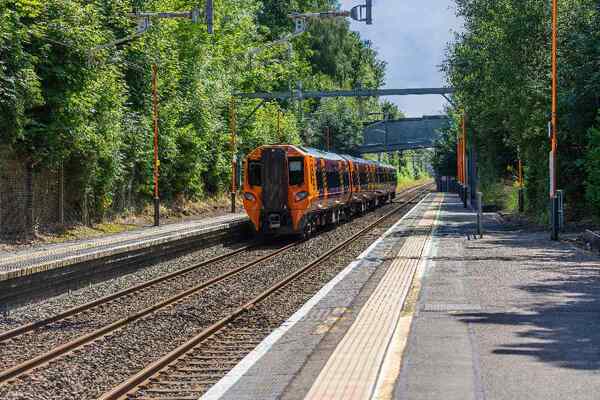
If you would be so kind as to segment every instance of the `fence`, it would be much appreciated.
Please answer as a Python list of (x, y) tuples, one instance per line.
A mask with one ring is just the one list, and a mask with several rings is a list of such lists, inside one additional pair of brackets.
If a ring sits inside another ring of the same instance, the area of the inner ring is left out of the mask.
[(437, 190), (439, 192), (457, 192), (457, 182), (455, 178), (456, 177), (446, 176), (436, 176), (435, 178)]
[(31, 164), (3, 156), (0, 165), (0, 237), (9, 239), (26, 237), (32, 233), (41, 226), (50, 226), (81, 221), (81, 215), (69, 207), (65, 207), (64, 182), (62, 171), (44, 170), (37, 172)]
[[(92, 194), (85, 191), (85, 185), (77, 165), (67, 165), (63, 168), (53, 169), (31, 167), (26, 161), (15, 159), (13, 155), (0, 149), (0, 240), (7, 241), (30, 239), (38, 233), (56, 232), (75, 225), (91, 225), (95, 222), (116, 221), (130, 225), (145, 226), (152, 222), (152, 215), (148, 206), (151, 200), (149, 195), (140, 194), (135, 182), (136, 176), (142, 173), (133, 166), (113, 188), (111, 203), (106, 210), (94, 202), (101, 201)], [(204, 200), (188, 201), (182, 193), (167, 201), (163, 201), (161, 207), (161, 223), (182, 222), (217, 214), (229, 209), (229, 200), (216, 194)], [(241, 206), (239, 196), (236, 203)], [(98, 208), (104, 210), (98, 215)]]
[[(12, 158), (5, 152), (0, 152), (0, 239), (6, 240), (27, 239), (40, 230), (52, 231), (67, 226), (79, 224), (89, 225), (92, 212), (90, 196), (86, 196), (81, 184), (76, 176), (65, 176), (64, 169), (39, 169), (24, 161)], [(108, 213), (107, 218), (130, 206), (134, 201), (131, 191), (124, 188), (118, 192), (114, 206)]]

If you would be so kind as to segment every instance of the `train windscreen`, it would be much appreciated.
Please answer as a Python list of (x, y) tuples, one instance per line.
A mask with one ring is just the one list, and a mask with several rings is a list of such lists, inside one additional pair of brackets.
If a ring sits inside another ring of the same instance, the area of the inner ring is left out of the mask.
[(248, 184), (251, 186), (261, 186), (261, 182), (262, 168), (261, 163), (256, 161), (250, 161), (248, 164)]
[(288, 162), (289, 174), (289, 185), (300, 185), (304, 183), (304, 177), (303, 158), (289, 158)]

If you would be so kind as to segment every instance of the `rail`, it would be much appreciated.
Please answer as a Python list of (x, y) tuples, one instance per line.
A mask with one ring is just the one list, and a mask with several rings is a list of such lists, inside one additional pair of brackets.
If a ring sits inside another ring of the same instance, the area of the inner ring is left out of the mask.
[(409, 189), (408, 193), (417, 192), (417, 194), (406, 200), (402, 201), (400, 205), (358, 232), (311, 261), (307, 264), (276, 283), (222, 319), (205, 329), (185, 343), (154, 362), (116, 387), (102, 395), (98, 400), (126, 400), (141, 386), (145, 384), (156, 375), (207, 339), (224, 328), (244, 313), (255, 307), (262, 301), (306, 273), (329, 259), (392, 216), (410, 205), (424, 193), (431, 184), (427, 184), (414, 188)]

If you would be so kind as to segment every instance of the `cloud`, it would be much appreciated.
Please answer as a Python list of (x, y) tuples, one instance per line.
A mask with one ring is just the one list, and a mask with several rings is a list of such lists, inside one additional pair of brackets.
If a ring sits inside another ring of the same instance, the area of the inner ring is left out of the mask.
[[(452, 38), (452, 31), (461, 30), (462, 23), (455, 15), (454, 2), (450, 0), (373, 0), (374, 25), (365, 25), (364, 23), (352, 22), (352, 29), (360, 32), (362, 38), (371, 40), (380, 57), (388, 63), (385, 88), (437, 87), (446, 85), (443, 75), (439, 70), (439, 66), (443, 61), (447, 44)], [(409, 116), (417, 116), (442, 113), (446, 101), (440, 96), (404, 96), (390, 98)], [(342, 8), (347, 9), (364, 2), (363, 0), (341, 0)]]

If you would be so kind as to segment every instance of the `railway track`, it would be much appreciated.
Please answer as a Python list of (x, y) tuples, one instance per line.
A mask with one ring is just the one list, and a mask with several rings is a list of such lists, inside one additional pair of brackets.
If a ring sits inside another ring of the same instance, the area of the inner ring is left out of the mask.
[[(34, 345), (24, 350), (29, 343), (23, 340), (24, 337), (37, 338), (40, 331), (48, 330), (50, 334), (65, 331), (74, 331), (82, 333), (73, 317), (90, 320), (90, 313), (111, 308), (106, 306), (117, 300), (127, 303), (134, 303), (140, 293), (150, 289), (149, 296), (154, 296), (159, 287), (165, 288), (186, 276), (197, 269), (221, 262), (226, 262), (235, 257), (242, 257), (255, 246), (246, 246), (235, 251), (155, 279), (142, 284), (69, 310), (63, 313), (0, 334), (0, 351), (3, 355), (2, 360), (10, 362), (11, 349), (28, 356), (26, 360), (16, 363), (0, 372), (0, 396), (11, 392), (5, 386), (27, 381), (34, 371), (55, 365), (60, 360), (75, 358), (86, 352), (93, 343), (100, 348), (113, 338), (128, 334), (121, 332), (130, 325), (146, 323), (150, 329), (154, 330), (152, 318), (162, 318), (164, 314), (185, 312), (196, 298), (216, 296), (211, 307), (225, 307), (214, 293), (223, 293), (223, 287), (228, 288), (232, 286), (235, 279), (242, 280), (235, 276), (255, 267), (255, 280), (261, 281), (258, 265), (281, 255), (299, 244), (293, 243), (272, 251), (238, 267), (230, 267), (223, 274), (204, 281), (200, 284), (189, 287), (182, 291), (179, 286), (177, 294), (158, 302), (154, 301), (151, 305), (107, 324), (91, 324), (102, 326), (95, 327), (69, 341), (64, 341), (58, 345), (45, 351), (40, 351), (38, 346)], [(242, 333), (241, 337), (248, 338), (246, 342), (240, 342), (236, 345), (239, 351), (246, 352), (252, 349), (258, 342), (250, 340), (250, 336)], [(214, 375), (210, 382), (215, 381), (216, 377), (232, 365), (222, 363), (210, 374)], [(210, 339), (226, 343), (232, 339), (216, 334)], [(414, 188), (403, 193), (402, 197), (406, 198), (413, 193), (422, 191), (422, 188)], [(241, 306), (242, 313), (247, 313), (249, 302)], [(211, 323), (218, 319), (213, 317), (214, 312), (210, 311), (206, 319), (213, 318)], [(402, 208), (419, 195), (403, 202)], [(380, 220), (380, 221), (397, 212), (397, 208)], [(263, 264), (262, 269), (268, 270), (274, 267)], [(209, 289), (221, 285), (221, 289), (216, 289), (211, 293)], [(257, 301), (256, 297), (251, 300), (252, 305)], [(200, 320), (201, 325), (209, 325)], [(210, 359), (215, 354), (207, 354)], [(195, 332), (190, 331), (188, 338)], [(183, 337), (185, 332), (179, 332)], [(235, 332), (236, 338), (240, 334)], [(140, 365), (136, 370), (142, 369)], [(384, 211), (380, 209), (376, 213)], [(247, 301), (247, 297), (242, 301)], [(31, 354), (36, 356), (31, 358)]]
[[(0, 372), (0, 384), (17, 377), (43, 364), (65, 355), (96, 339), (115, 331), (125, 325), (171, 305), (227, 278), (282, 253), (296, 244), (292, 243), (279, 248), (242, 265), (196, 285), (190, 284), (194, 282), (194, 272), (220, 262), (230, 260), (257, 248), (258, 244), (252, 244), (160, 277), (68, 310), (48, 318), (24, 325), (0, 334), (0, 349), (2, 353), (0, 364), (4, 369)], [(140, 299), (135, 296), (150, 297), (151, 305), (136, 311), (123, 318), (117, 319), (105, 324), (96, 320), (92, 326), (101, 325), (96, 329), (85, 329), (90, 318), (88, 314), (94, 311), (98, 314), (119, 315), (115, 310), (109, 311), (110, 307), (119, 305), (114, 303), (119, 300), (128, 303), (140, 303)], [(39, 353), (44, 347), (42, 331), (57, 335), (56, 328), (61, 328), (68, 331), (60, 344), (34, 357), (23, 360), (23, 347), (32, 347)], [(156, 296), (166, 293), (175, 293), (156, 303)]]
[(284, 296), (288, 287), (371, 231), (392, 216), (405, 209), (429, 190), (427, 185), (408, 192), (412, 195), (398, 206), (361, 230), (274, 284), (235, 310), (161, 358), (155, 361), (122, 383), (101, 396), (99, 400), (145, 400), (168, 399), (186, 400), (196, 399), (237, 364), (240, 359), (257, 346), (260, 342), (272, 329), (256, 323), (256, 318), (260, 319), (260, 312), (259, 308), (264, 301), (276, 294)]

